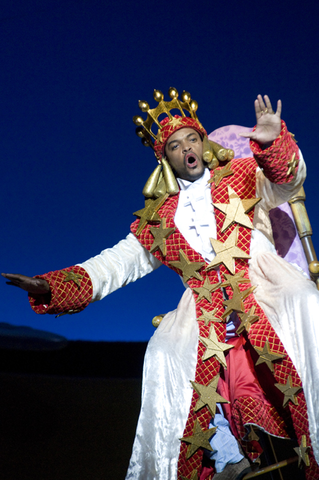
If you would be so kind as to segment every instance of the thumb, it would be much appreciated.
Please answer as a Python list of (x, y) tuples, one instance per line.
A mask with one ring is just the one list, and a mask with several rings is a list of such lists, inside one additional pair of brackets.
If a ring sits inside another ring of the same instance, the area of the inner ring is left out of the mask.
[(253, 132), (239, 132), (238, 134), (239, 136), (251, 139), (254, 139), (256, 134), (255, 135), (255, 131)]

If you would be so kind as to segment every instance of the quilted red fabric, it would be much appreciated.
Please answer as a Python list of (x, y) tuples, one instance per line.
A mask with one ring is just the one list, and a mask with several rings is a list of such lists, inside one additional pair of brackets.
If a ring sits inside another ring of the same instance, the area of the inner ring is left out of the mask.
[[(54, 271), (41, 275), (36, 276), (36, 278), (43, 278), (49, 283), (51, 292), (51, 298), (48, 303), (44, 303), (41, 297), (37, 295), (29, 294), (29, 299), (32, 309), (37, 313), (42, 314), (47, 313), (51, 314), (72, 313), (78, 313), (88, 306), (91, 300), (93, 293), (93, 288), (91, 280), (86, 270), (79, 266), (73, 266), (62, 270)], [(79, 285), (73, 280), (68, 280), (68, 276), (66, 274), (69, 272), (73, 272), (76, 276)]]

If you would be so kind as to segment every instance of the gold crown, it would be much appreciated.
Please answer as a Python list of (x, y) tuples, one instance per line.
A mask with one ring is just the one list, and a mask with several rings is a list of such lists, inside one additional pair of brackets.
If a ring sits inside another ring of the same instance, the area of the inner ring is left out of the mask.
[(142, 112), (147, 112), (147, 117), (145, 121), (141, 116), (134, 116), (133, 121), (137, 126), (136, 133), (142, 140), (143, 145), (153, 147), (152, 137), (156, 141), (158, 136), (154, 134), (151, 128), (154, 122), (161, 130), (162, 126), (157, 118), (165, 112), (171, 121), (175, 117), (169, 112), (174, 109), (178, 109), (183, 117), (186, 117), (184, 110), (186, 110), (192, 116), (190, 117), (197, 121), (201, 125), (196, 114), (198, 107), (197, 101), (191, 99), (191, 96), (189, 92), (183, 91), (181, 95), (181, 102), (178, 98), (179, 94), (176, 88), (171, 87), (168, 92), (169, 95), (172, 100), (168, 102), (164, 101), (164, 94), (159, 90), (154, 90), (153, 98), (158, 102), (157, 108), (151, 109), (146, 101), (139, 101), (138, 104)]

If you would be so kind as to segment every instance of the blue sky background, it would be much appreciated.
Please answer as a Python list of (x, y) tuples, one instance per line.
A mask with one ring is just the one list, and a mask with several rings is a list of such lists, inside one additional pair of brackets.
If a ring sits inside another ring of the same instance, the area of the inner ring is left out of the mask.
[[(152, 152), (141, 145), (131, 118), (139, 112), (137, 101), (143, 98), (155, 107), (152, 97), (154, 87), (162, 90), (166, 97), (169, 86), (188, 91), (199, 104), (198, 116), (208, 132), (226, 124), (255, 125), (253, 102), (258, 93), (270, 95), (274, 105), (279, 97), (283, 103), (283, 117), (299, 142), (308, 165), (308, 178), (306, 182), (307, 207), (314, 231), (314, 243), (319, 249), (319, 235), (317, 199), (318, 129), (318, 3), (289, 3), (272, 0), (255, 2), (152, 1), (147, 2), (86, 0), (0, 0), (0, 58), (1, 216), (1, 271), (34, 275), (82, 262), (125, 237), (134, 218), (131, 213), (143, 207), (142, 187), (156, 164)], [(38, 316), (31, 311), (25, 293), (0, 282), (0, 321), (18, 325), (26, 325), (58, 333), (70, 339), (103, 340), (148, 340), (154, 330), (151, 324), (152, 316), (175, 309), (184, 288), (175, 273), (162, 266), (158, 271), (94, 304), (80, 314), (56, 319), (52, 316)]]

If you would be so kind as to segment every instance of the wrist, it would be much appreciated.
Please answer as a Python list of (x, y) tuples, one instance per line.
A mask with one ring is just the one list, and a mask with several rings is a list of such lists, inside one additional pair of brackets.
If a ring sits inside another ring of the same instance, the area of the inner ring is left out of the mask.
[(260, 143), (260, 146), (262, 150), (266, 150), (268, 148), (272, 146), (274, 139), (273, 141), (264, 143)]

